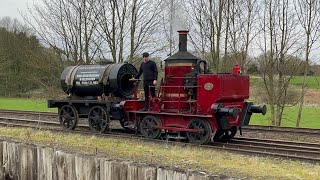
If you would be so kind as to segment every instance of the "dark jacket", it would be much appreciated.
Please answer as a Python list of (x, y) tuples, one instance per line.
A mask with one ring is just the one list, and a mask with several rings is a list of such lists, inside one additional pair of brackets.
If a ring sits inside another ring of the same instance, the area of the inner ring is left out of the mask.
[(141, 75), (142, 73), (143, 75), (144, 82), (145, 81), (150, 81), (157, 80), (158, 76), (158, 72), (156, 64), (154, 61), (148, 60), (150, 61), (144, 62), (142, 62), (138, 73), (135, 77), (137, 80)]

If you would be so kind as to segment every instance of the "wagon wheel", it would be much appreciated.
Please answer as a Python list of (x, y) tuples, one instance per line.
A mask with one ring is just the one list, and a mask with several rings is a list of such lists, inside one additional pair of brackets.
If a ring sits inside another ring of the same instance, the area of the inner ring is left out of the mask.
[(108, 112), (106, 112), (105, 108), (104, 108), (100, 106), (95, 106), (90, 109), (88, 116), (89, 128), (90, 126), (91, 131), (96, 132), (102, 133), (106, 132), (109, 128), (110, 121), (110, 117)]
[(142, 134), (143, 135), (148, 138), (153, 138), (151, 139), (159, 138), (161, 134), (161, 129), (156, 129), (152, 127), (157, 126), (162, 126), (162, 124), (160, 120), (157, 117), (150, 115), (146, 116), (145, 116), (141, 122), (140, 126), (140, 130)]
[(212, 130), (210, 126), (205, 120), (201, 119), (192, 119), (189, 123), (188, 128), (191, 129), (195, 129), (200, 131), (195, 133), (189, 132), (186, 133), (188, 138), (191, 143), (200, 144), (202, 144), (207, 143), (210, 139), (210, 137)]
[(79, 118), (78, 113), (75, 107), (71, 105), (65, 105), (59, 109), (59, 120), (62, 127), (66, 129), (73, 130), (76, 128), (78, 121)]

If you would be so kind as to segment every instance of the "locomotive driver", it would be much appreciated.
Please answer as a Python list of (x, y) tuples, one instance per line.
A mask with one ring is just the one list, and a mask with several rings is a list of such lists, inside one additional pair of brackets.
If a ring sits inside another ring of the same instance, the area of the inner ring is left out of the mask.
[[(138, 79), (143, 73), (143, 82), (145, 97), (145, 105), (143, 109), (140, 110), (142, 111), (146, 111), (148, 110), (148, 106), (149, 92), (153, 98), (155, 95), (155, 87), (153, 87), (157, 84), (158, 72), (157, 67), (155, 62), (150, 60), (149, 57), (149, 53), (145, 52), (144, 54), (143, 52), (143, 61), (141, 64), (139, 71), (135, 76), (133, 79)], [(152, 87), (148, 88), (150, 87), (148, 86), (154, 86)], [(150, 88), (150, 93), (149, 91)]]

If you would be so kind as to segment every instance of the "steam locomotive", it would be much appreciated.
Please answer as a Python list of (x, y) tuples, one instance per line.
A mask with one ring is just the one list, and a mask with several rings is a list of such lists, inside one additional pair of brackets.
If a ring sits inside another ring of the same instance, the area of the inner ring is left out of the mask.
[(187, 51), (187, 37), (188, 31), (179, 31), (179, 51), (165, 60), (165, 76), (162, 80), (155, 97), (149, 99), (149, 111), (139, 111), (144, 107), (145, 101), (137, 98), (137, 82), (130, 79), (138, 72), (132, 64), (83, 65), (67, 67), (61, 74), (61, 88), (71, 97), (64, 99), (48, 100), (48, 108), (58, 108), (59, 119), (62, 127), (72, 130), (76, 128), (79, 118), (87, 118), (90, 129), (94, 132), (104, 133), (109, 130), (111, 120), (118, 120), (123, 127), (128, 130), (134, 130), (149, 138), (158, 138), (169, 134), (171, 138), (187, 138), (191, 143), (202, 144), (212, 141), (227, 140), (235, 136), (239, 128), (241, 134), (241, 127), (247, 126), (253, 113), (266, 114), (266, 105), (258, 106), (245, 100), (249, 98), (249, 76), (239, 74), (239, 67), (234, 68), (233, 73), (215, 74), (209, 72), (205, 61), (199, 59)]

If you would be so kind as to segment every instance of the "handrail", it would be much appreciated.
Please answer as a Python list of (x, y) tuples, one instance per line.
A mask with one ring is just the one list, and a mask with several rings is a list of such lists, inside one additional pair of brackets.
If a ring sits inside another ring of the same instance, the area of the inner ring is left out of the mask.
[[(167, 103), (174, 102), (178, 103), (177, 110), (178, 113), (180, 113), (182, 109), (181, 108), (181, 103), (190, 103), (190, 107), (192, 103), (196, 103), (198, 101), (196, 100), (189, 101), (181, 100), (181, 96), (182, 92), (181, 93), (181, 88), (197, 88), (202, 86), (171, 86), (173, 85), (168, 86), (160, 85), (158, 91), (157, 96), (155, 97), (160, 98), (160, 91), (162, 94), (163, 90), (163, 89), (168, 88), (178, 88), (178, 100), (172, 101), (173, 100), (167, 101), (160, 101), (163, 102)], [(151, 88), (155, 87), (157, 86), (149, 86), (149, 95), (148, 93), (149, 98), (147, 99), (151, 99)], [(148, 101), (148, 107), (150, 107), (151, 103), (151, 101)]]

